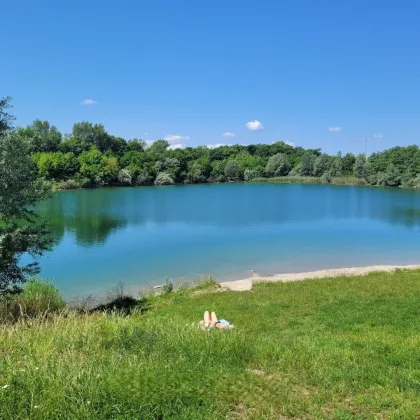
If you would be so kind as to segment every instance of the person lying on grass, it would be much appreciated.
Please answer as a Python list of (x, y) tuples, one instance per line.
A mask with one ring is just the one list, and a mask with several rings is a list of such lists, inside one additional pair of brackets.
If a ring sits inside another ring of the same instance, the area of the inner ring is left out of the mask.
[(200, 326), (204, 329), (208, 329), (217, 328), (222, 329), (229, 328), (233, 328), (233, 324), (232, 326), (227, 320), (223, 319), (218, 320), (216, 313), (214, 312), (209, 313), (207, 310), (204, 314), (204, 319), (200, 321)]

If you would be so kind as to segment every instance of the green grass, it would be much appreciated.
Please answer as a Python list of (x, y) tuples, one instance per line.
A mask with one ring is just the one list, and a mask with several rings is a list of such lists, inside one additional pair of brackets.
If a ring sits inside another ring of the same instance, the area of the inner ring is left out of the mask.
[[(395, 273), (374, 273), (365, 277), (322, 279), (283, 284), (275, 283), (257, 285), (251, 292), (219, 292), (212, 283), (209, 290), (183, 290), (158, 297), (149, 297), (148, 302), (153, 309), (141, 314), (135, 311), (128, 316), (111, 313), (78, 314), (72, 311), (45, 319), (26, 319), (0, 326), (0, 418), (5, 419), (161, 419), (165, 418), (196, 419), (248, 418), (252, 419), (311, 418), (377, 418), (414, 419), (420, 416), (420, 271), (399, 271)], [(202, 331), (192, 324), (200, 319), (205, 310), (212, 310), (235, 324), (234, 330)]]
[[(292, 177), (284, 176), (285, 177), (262, 178), (254, 178), (251, 182), (264, 182), (269, 183), (292, 184), (322, 184), (324, 183), (320, 177), (306, 177), (300, 176)], [(362, 186), (367, 185), (365, 180), (352, 177), (333, 177), (330, 184), (337, 185), (349, 185)]]
[(22, 293), (13, 295), (9, 299), (0, 300), (0, 322), (15, 321), (24, 318), (42, 318), (47, 317), (54, 313), (64, 310), (66, 305), (57, 288), (51, 283), (33, 279), (24, 284)]

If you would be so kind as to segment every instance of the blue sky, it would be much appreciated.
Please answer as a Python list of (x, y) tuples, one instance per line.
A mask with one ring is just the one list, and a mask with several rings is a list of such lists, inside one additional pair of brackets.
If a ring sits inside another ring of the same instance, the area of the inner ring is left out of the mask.
[[(280, 139), (305, 147), (320, 148), (329, 153), (364, 151), (364, 136), (368, 134), (368, 153), (397, 145), (416, 144), (420, 139), (420, 2), (416, 0), (272, 0), (189, 0), (51, 1), (15, 0), (2, 3), (2, 50), (0, 72), (0, 96), (12, 96), (18, 125), (27, 125), (37, 118), (48, 120), (64, 132), (70, 132), (73, 122), (85, 120), (103, 123), (110, 133), (128, 138), (136, 137), (148, 140), (167, 137), (175, 145), (271, 143)], [(228, 132), (236, 136), (223, 136)]]

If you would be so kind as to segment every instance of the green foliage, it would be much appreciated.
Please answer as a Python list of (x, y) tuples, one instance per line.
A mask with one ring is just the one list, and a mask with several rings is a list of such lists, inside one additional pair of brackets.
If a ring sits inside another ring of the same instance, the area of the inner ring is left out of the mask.
[(262, 170), (256, 169), (246, 169), (244, 172), (244, 180), (246, 181), (250, 181), (256, 178), (259, 178), (263, 176)]
[(313, 169), (313, 175), (317, 177), (320, 177), (328, 172), (329, 172), (331, 165), (329, 156), (325, 154), (322, 154), (315, 159)]
[(132, 183), (132, 176), (129, 170), (127, 169), (121, 169), (118, 174), (118, 181), (120, 185), (131, 185)]
[(331, 183), (333, 178), (330, 172), (324, 172), (321, 177), (320, 179), (322, 183), (326, 184), (330, 184)]
[(74, 176), (79, 171), (80, 163), (74, 154), (70, 152), (64, 154), (61, 152), (54, 152), (50, 153), (42, 152), (33, 155), (33, 159), (37, 166), (39, 176), (49, 180), (55, 180), (68, 179)]
[(268, 162), (265, 168), (265, 172), (268, 177), (279, 176), (287, 176), (292, 168), (287, 156), (282, 153), (278, 153), (269, 158)]
[(143, 171), (140, 171), (135, 179), (135, 184), (138, 185), (142, 186), (147, 185), (152, 185), (153, 183), (153, 177), (145, 170), (141, 170)]
[(13, 122), (15, 118), (6, 111), (7, 109), (12, 107), (11, 103), (10, 103), (12, 98), (10, 97), (6, 97), (1, 99), (0, 100), (0, 135), (1, 135), (12, 128), (12, 122)]
[(354, 168), (354, 176), (358, 178), (358, 179), (362, 179), (366, 177), (366, 167), (365, 169), (366, 163), (366, 158), (364, 154), (359, 154), (356, 158)]
[(166, 276), (165, 282), (162, 289), (164, 294), (168, 294), (172, 292), (174, 288), (173, 281), (167, 277)]
[(50, 123), (47, 121), (35, 120), (32, 125), (28, 126), (25, 128), (18, 128), (18, 134), (25, 137), (29, 141), (30, 149), (31, 153), (52, 152), (57, 152), (59, 148), (62, 139), (62, 135), (55, 126), (50, 126)]
[(240, 169), (238, 164), (236, 160), (229, 160), (226, 164), (224, 171), (225, 178), (229, 181), (237, 181), (239, 178)]
[[(372, 154), (368, 159), (363, 155), (354, 156), (351, 152), (342, 156), (341, 151), (335, 156), (323, 155), (320, 149), (306, 149), (291, 146), (281, 141), (269, 144), (221, 146), (211, 149), (205, 146), (171, 150), (167, 141), (158, 139), (148, 147), (142, 139), (125, 140), (109, 134), (101, 124), (93, 124), (85, 121), (74, 124), (72, 133), (62, 136), (60, 132), (47, 121), (36, 120), (32, 125), (17, 130), (18, 135), (27, 141), (40, 177), (50, 180), (61, 186), (101, 187), (107, 185), (152, 185), (160, 173), (166, 173), (175, 184), (192, 183), (249, 181), (263, 176), (272, 177), (289, 176), (302, 179), (307, 177), (322, 178), (327, 182), (354, 176), (358, 179), (357, 183), (374, 185), (411, 187), (420, 172), (420, 151), (419, 146), (397, 147), (381, 152)], [(0, 127), (10, 125), (11, 116), (0, 110)], [(5, 109), (9, 102), (7, 98), (0, 101), (4, 105), (0, 109)], [(160, 176), (156, 185), (160, 185), (163, 180), (170, 181), (164, 176)], [(62, 182), (74, 179), (74, 183)]]
[(82, 153), (78, 158), (80, 165), (80, 176), (85, 179), (93, 186), (100, 186), (104, 184), (105, 168), (107, 162), (103, 158), (102, 154), (96, 147), (92, 147), (91, 149)]
[(52, 314), (63, 310), (66, 306), (63, 298), (58, 290), (53, 284), (34, 279), (25, 283), (21, 293), (11, 295), (0, 301), (0, 320), (5, 321), (16, 321), (20, 319), (43, 318)]
[(22, 254), (28, 254), (36, 257), (49, 248), (52, 241), (48, 235), (48, 231), (45, 222), (36, 215), (31, 208), (39, 201), (47, 197), (50, 189), (37, 177), (36, 168), (29, 154), (30, 146), (24, 138), (12, 132), (5, 132), (0, 135), (0, 295), (7, 292), (10, 286), (14, 286), (25, 281), (26, 277), (39, 273), (38, 263), (34, 262), (22, 267), (19, 263)]
[(160, 172), (157, 176), (154, 182), (155, 185), (170, 185), (174, 184), (174, 180), (172, 178), (168, 173), (164, 172)]
[(401, 178), (397, 171), (396, 166), (391, 163), (390, 163), (387, 168), (385, 172), (379, 174), (377, 184), (378, 182), (378, 185), (394, 187), (399, 186), (401, 183)]
[(314, 168), (316, 157), (313, 153), (309, 152), (306, 152), (302, 157), (300, 164), (300, 175), (303, 176), (313, 176), (314, 172)]

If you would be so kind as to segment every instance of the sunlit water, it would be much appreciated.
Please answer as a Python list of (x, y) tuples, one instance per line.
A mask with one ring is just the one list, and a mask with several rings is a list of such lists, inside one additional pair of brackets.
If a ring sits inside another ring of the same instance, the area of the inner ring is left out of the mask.
[(191, 280), (210, 273), (218, 280), (236, 279), (252, 276), (251, 270), (263, 275), (285, 272), (297, 272), (316, 269), (383, 264), (401, 264), (420, 263), (420, 194), (412, 190), (309, 185), (234, 184), (192, 186), (124, 188), (66, 191), (56, 193), (53, 198), (38, 206), (39, 213), (48, 218), (53, 227), (57, 243), (52, 251), (41, 257), (42, 277), (50, 279), (68, 296), (96, 293), (111, 289), (119, 282), (135, 287), (162, 283), (166, 276), (175, 279)]

